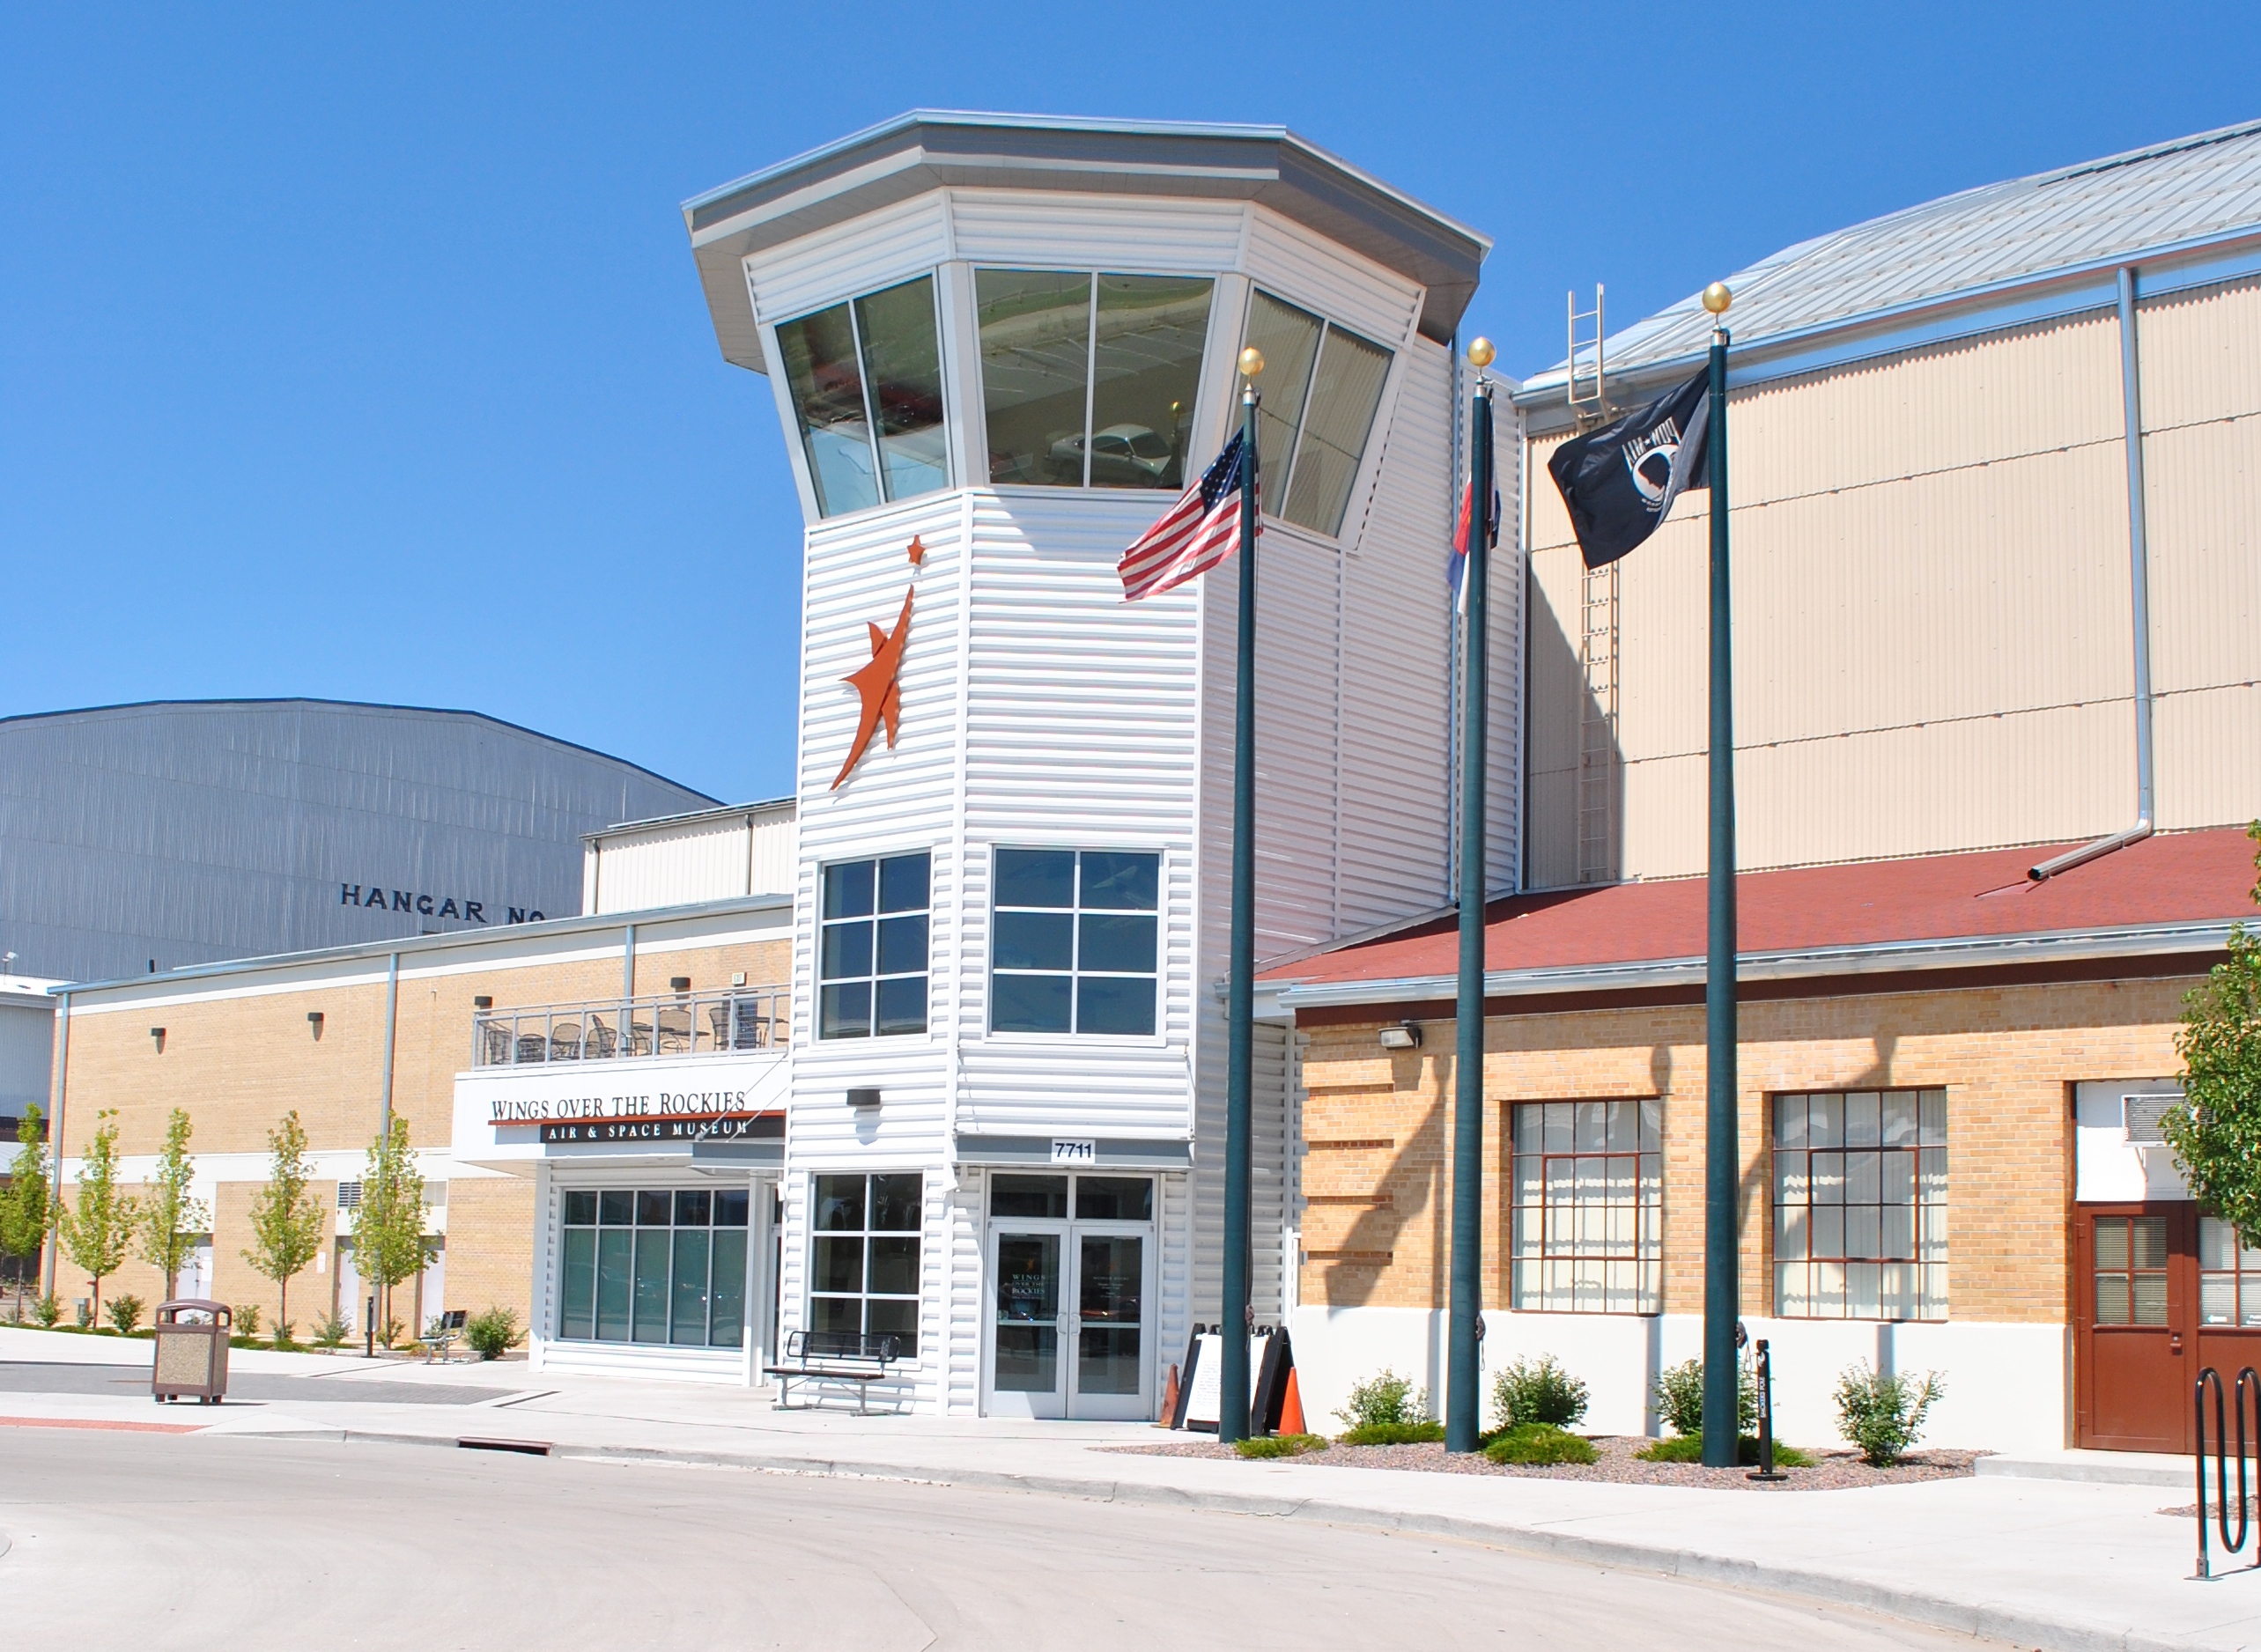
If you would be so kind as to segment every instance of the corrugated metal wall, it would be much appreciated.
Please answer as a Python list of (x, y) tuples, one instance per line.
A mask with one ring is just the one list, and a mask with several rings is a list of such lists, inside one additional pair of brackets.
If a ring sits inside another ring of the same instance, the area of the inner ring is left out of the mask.
[[(2065, 840), (2117, 829), (2135, 812), (2124, 463), (2117, 323), (2103, 312), (1740, 392), (1733, 399), (1739, 861), (1757, 867)], [(2161, 817), (2167, 827), (2223, 824), (2261, 813), (2261, 768), (2220, 756), (2261, 749), (2261, 644), (2252, 534), (2261, 304), (2250, 287), (2148, 305), (2142, 321)], [(1621, 564), (1617, 874), (1658, 877), (1700, 873), (1704, 852), (1707, 499), (1685, 498), (1669, 524)], [(1586, 688), (1578, 667), (1579, 562), (1556, 490), (1545, 483), (1532, 496), (1531, 827), (1533, 885), (1576, 881), (1577, 734)], [(1535, 472), (1558, 439), (1533, 444)]]
[[(441, 917), (446, 901), (480, 901), (484, 921), (504, 923), (512, 909), (563, 918), (580, 911), (582, 835), (623, 820), (702, 808), (713, 800), (621, 761), (472, 714), (327, 702), (187, 703), (120, 707), (0, 721), (0, 946), (16, 952), (19, 971), (90, 980), (199, 962), (466, 927), (462, 916)], [(387, 890), (382, 911), (363, 903), (378, 886)], [(366, 892), (352, 904), (341, 898), (348, 884)]]
[(795, 820), (791, 806), (760, 813), (734, 812), (698, 815), (678, 822), (607, 835), (586, 845), (584, 903), (595, 913), (631, 912), (761, 893), (791, 893), (797, 856)]

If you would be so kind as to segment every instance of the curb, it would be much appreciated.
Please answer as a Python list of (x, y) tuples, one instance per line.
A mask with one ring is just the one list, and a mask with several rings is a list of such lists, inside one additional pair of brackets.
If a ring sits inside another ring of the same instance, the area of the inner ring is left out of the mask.
[[(991, 1471), (897, 1468), (834, 1459), (691, 1449), (550, 1442), (550, 1458), (723, 1469), (819, 1478), (1015, 1492), (1149, 1507), (1287, 1519), (1449, 1538), (1605, 1567), (1770, 1592), (1868, 1610), (1950, 1631), (2058, 1652), (2192, 1652), (2192, 1640), (2106, 1629), (1989, 1603), (1975, 1603), (1835, 1575), (1703, 1552), (1452, 1516), (1415, 1514), (1318, 1499), (1181, 1488), (1103, 1479)], [(455, 1448), (455, 1436), (321, 1428), (245, 1434), (235, 1437)]]

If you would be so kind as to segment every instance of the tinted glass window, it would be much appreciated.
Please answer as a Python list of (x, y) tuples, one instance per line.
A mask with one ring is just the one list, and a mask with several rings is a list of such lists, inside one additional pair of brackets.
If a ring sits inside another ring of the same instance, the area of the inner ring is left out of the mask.
[(1139, 852), (1033, 850), (1001, 847), (995, 851), (995, 903), (992, 916), (991, 1030), (994, 1032), (1150, 1036), (1156, 1028), (1159, 965), (1159, 855)]
[(819, 513), (827, 517), (948, 486), (947, 439), (933, 278), (922, 277), (778, 326), (777, 336), (788, 393), (801, 431)]

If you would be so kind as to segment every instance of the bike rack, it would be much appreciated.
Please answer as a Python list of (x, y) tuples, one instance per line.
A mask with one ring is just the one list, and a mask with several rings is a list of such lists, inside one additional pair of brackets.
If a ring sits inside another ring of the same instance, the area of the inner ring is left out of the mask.
[[(2194, 1385), (2194, 1461), (2197, 1496), (2198, 1581), (2212, 1579), (2207, 1533), (2206, 1398), (2210, 1384), (2213, 1391), (2217, 1523), (2225, 1555), (2235, 1555), (2244, 1547), (2252, 1519), (2247, 1473), (2248, 1456), (2261, 1452), (2261, 1375), (2250, 1365), (2237, 1374), (2229, 1410), (2235, 1422), (2237, 1515), (2235, 1538), (2230, 1524), (2228, 1436), (2226, 1427), (2224, 1387), (2215, 1368), (2203, 1368)], [(2249, 1569), (2261, 1568), (2261, 1542), (2255, 1543), (2255, 1558)], [(2254, 1434), (2250, 1439), (2247, 1429), (2249, 1405), (2254, 1417)]]
[(1745, 1476), (1749, 1480), (1769, 1483), (1785, 1481), (1790, 1476), (1775, 1469), (1772, 1378), (1770, 1344), (1766, 1339), (1756, 1340), (1756, 1381), (1758, 1405), (1758, 1470)]

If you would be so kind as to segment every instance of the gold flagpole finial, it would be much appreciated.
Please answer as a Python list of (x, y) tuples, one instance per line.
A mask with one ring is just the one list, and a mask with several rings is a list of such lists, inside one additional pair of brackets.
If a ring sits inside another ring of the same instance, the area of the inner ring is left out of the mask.
[(1244, 377), (1252, 380), (1261, 374), (1265, 367), (1265, 359), (1260, 350), (1252, 345), (1242, 350), (1238, 358), (1239, 369)]
[(1707, 285), (1701, 296), (1701, 301), (1704, 308), (1715, 317), (1723, 316), (1733, 302), (1733, 292), (1723, 282), (1714, 281)]
[(1480, 370), (1489, 367), (1496, 358), (1496, 350), (1491, 341), (1482, 336), (1479, 336), (1470, 343), (1467, 354), (1469, 363)]

